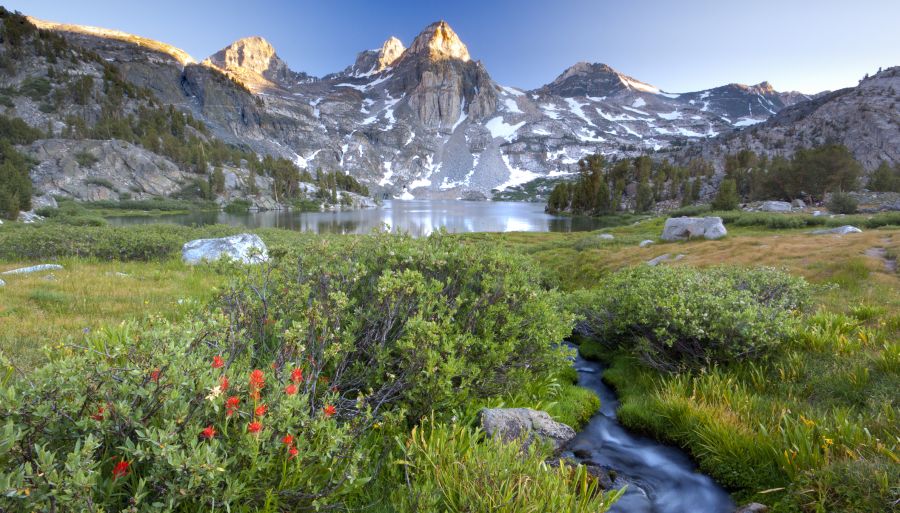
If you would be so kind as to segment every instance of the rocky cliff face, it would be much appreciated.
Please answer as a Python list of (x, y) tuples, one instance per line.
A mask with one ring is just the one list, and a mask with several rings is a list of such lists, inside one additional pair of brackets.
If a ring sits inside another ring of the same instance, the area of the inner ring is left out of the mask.
[(809, 147), (835, 142), (845, 145), (868, 171), (874, 169), (883, 161), (893, 164), (900, 161), (900, 67), (891, 67), (860, 81), (858, 86), (828, 93), (778, 109), (769, 119), (746, 130), (725, 134), (720, 137), (699, 143), (677, 154), (690, 157), (699, 155), (718, 162), (725, 155), (745, 148), (771, 156), (789, 156), (800, 147)]
[[(863, 97), (880, 97), (863, 105), (840, 91), (811, 99), (798, 93), (780, 93), (766, 82), (752, 86), (733, 84), (697, 92), (670, 93), (619, 72), (605, 64), (577, 63), (541, 89), (526, 91), (497, 84), (446, 22), (435, 22), (420, 33), (406, 49), (397, 38), (390, 38), (378, 49), (361, 52), (352, 66), (319, 79), (291, 70), (263, 38), (248, 38), (235, 42), (198, 65), (173, 50), (136, 44), (127, 38), (57, 26), (72, 42), (90, 48), (121, 67), (128, 80), (151, 87), (162, 102), (188, 110), (206, 122), (216, 136), (259, 152), (288, 157), (304, 168), (343, 169), (368, 185), (370, 189), (387, 197), (480, 197), (540, 178), (552, 178), (574, 173), (579, 158), (598, 151), (613, 157), (697, 146), (696, 154), (713, 155), (720, 144), (728, 148), (754, 133), (782, 133), (784, 152), (797, 145), (786, 141), (795, 133), (808, 133), (797, 144), (841, 136), (867, 164), (881, 158), (896, 159), (896, 107), (890, 107), (894, 93), (880, 81), (866, 82)], [(788, 132), (788, 117), (808, 119), (809, 128)], [(840, 96), (842, 107), (819, 109)], [(844, 119), (832, 128), (829, 122)]]

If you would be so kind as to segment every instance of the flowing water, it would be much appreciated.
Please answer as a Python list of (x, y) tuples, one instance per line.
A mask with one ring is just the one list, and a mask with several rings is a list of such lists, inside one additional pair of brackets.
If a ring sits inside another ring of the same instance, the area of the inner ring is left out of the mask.
[(593, 390), (601, 399), (601, 409), (569, 444), (569, 449), (579, 454), (578, 461), (589, 461), (614, 470), (625, 481), (631, 483), (623, 496), (610, 511), (616, 513), (734, 513), (735, 506), (727, 492), (707, 476), (699, 473), (690, 458), (681, 450), (626, 431), (617, 421), (616, 414), (619, 403), (614, 391), (602, 381), (603, 366), (576, 356), (574, 365), (579, 375), (579, 385)]
[(475, 202), (452, 200), (421, 200), (407, 201), (391, 200), (377, 208), (336, 212), (296, 212), (272, 211), (238, 214), (222, 212), (198, 212), (186, 214), (145, 217), (111, 217), (107, 220), (114, 225), (169, 223), (191, 226), (196, 225), (223, 224), (251, 228), (273, 227), (318, 233), (363, 234), (388, 226), (391, 230), (408, 233), (414, 236), (426, 236), (441, 228), (453, 233), (468, 232), (505, 232), (512, 231), (563, 232), (595, 230), (604, 227), (604, 221), (596, 218), (555, 216), (544, 213), (544, 203), (510, 202)]

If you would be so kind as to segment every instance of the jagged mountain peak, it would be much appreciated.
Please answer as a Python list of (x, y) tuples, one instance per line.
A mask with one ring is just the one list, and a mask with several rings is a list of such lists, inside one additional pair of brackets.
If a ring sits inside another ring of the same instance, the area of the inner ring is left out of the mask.
[(258, 36), (251, 36), (239, 39), (211, 56), (205, 61), (221, 69), (233, 71), (250, 71), (265, 76), (266, 73), (278, 68), (286, 67), (285, 63), (278, 57), (273, 46), (265, 38)]
[(622, 92), (635, 91), (653, 93), (660, 93), (659, 89), (622, 73), (606, 64), (600, 63), (592, 63), (583, 61), (570, 66), (552, 82), (543, 88), (550, 92), (565, 97), (588, 96), (607, 96)]
[(407, 53), (414, 55), (423, 55), (433, 60), (454, 59), (464, 61), (469, 61), (470, 57), (467, 47), (449, 25), (443, 20), (431, 24), (422, 31), (414, 40)]
[(353, 66), (343, 72), (356, 77), (362, 77), (372, 75), (380, 72), (392, 66), (402, 56), (406, 49), (401, 40), (391, 35), (383, 44), (379, 49), (366, 50), (359, 53)]
[(406, 49), (401, 40), (396, 37), (392, 36), (383, 43), (378, 55), (378, 60), (379, 70), (383, 69), (392, 65), (399, 59)]

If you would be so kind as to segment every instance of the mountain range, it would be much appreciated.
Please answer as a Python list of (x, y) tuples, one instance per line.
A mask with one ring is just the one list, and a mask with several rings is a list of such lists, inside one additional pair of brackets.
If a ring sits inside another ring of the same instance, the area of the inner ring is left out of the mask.
[[(701, 155), (712, 159), (743, 144), (764, 152), (786, 153), (803, 144), (852, 138), (855, 142), (848, 145), (869, 170), (882, 161), (900, 162), (896, 99), (900, 84), (897, 68), (891, 68), (863, 82), (856, 88), (811, 96), (795, 92), (779, 92), (768, 82), (752, 85), (730, 84), (697, 92), (669, 93), (602, 64), (580, 62), (564, 70), (554, 81), (531, 91), (497, 83), (445, 21), (429, 24), (407, 47), (397, 37), (389, 37), (380, 48), (360, 52), (354, 62), (343, 70), (319, 78), (291, 68), (262, 36), (243, 38), (199, 62), (182, 50), (163, 43), (112, 30), (28, 19), (37, 26), (63, 35), (69, 43), (90, 50), (118, 67), (127, 81), (150, 89), (160, 102), (180, 108), (205, 123), (218, 139), (261, 153), (289, 158), (302, 169), (344, 170), (368, 186), (378, 197), (489, 199), (493, 194), (540, 178), (565, 176), (576, 172), (578, 159), (597, 151), (613, 157), (628, 157), (653, 152), (684, 158)], [(802, 125), (807, 137), (792, 137)]]

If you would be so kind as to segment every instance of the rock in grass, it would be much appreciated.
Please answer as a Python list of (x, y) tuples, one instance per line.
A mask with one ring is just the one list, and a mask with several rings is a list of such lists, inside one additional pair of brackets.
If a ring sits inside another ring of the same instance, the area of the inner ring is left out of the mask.
[(598, 238), (604, 240), (613, 240), (614, 238), (613, 234), (603, 233), (598, 235)]
[(792, 207), (791, 203), (786, 202), (782, 201), (765, 201), (759, 208), (760, 211), (767, 212), (792, 212)]
[(0, 287), (6, 286), (5, 285), (5, 281), (1, 279), (0, 280)]
[(268, 260), (267, 246), (256, 234), (245, 233), (228, 237), (213, 239), (199, 239), (188, 242), (183, 246), (182, 253), (183, 260), (186, 264), (195, 265), (205, 261), (216, 261), (224, 257), (232, 260), (236, 260), (246, 264), (254, 264), (264, 262)]
[(526, 449), (535, 438), (551, 442), (557, 451), (576, 435), (575, 430), (570, 426), (554, 421), (547, 412), (525, 408), (483, 408), (479, 414), (481, 427), (487, 435), (507, 442), (522, 439)]
[(655, 241), (647, 239), (649, 240), (644, 240), (639, 243), (639, 247), (644, 248), (654, 244), (654, 242)]
[(653, 267), (665, 262), (670, 261), (678, 261), (684, 258), (685, 256), (684, 254), (680, 254), (672, 258), (671, 254), (666, 253), (650, 260), (646, 262), (646, 265)]
[(48, 270), (59, 270), (63, 269), (63, 266), (56, 264), (41, 264), (38, 265), (22, 268), (12, 270), (1, 273), (0, 274), (6, 275), (21, 274), (26, 274)]
[(20, 222), (26, 224), (32, 224), (44, 220), (44, 218), (33, 211), (28, 211), (26, 212), (19, 212), (17, 220)]
[(753, 502), (738, 508), (735, 513), (765, 513), (769, 511), (768, 507), (762, 504)]
[(825, 234), (836, 234), (841, 235), (855, 233), (862, 233), (862, 230), (856, 227), (849, 225), (846, 225), (835, 228), (815, 230), (809, 233), (818, 235)]
[(683, 240), (700, 237), (711, 240), (718, 239), (727, 235), (727, 231), (722, 222), (721, 217), (705, 217), (701, 218), (689, 217), (680, 217), (678, 218), (670, 218), (666, 220), (663, 232), (661, 238), (666, 241)]

